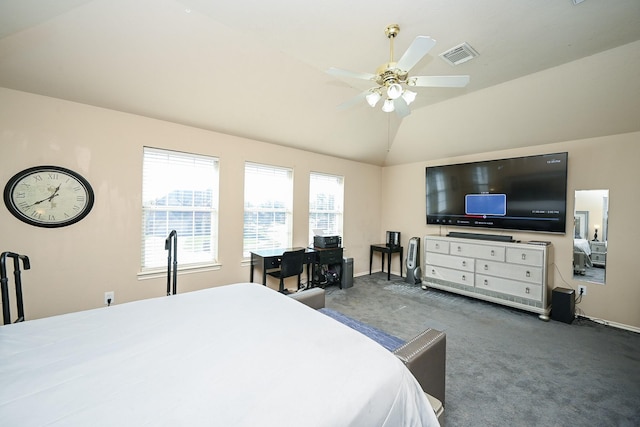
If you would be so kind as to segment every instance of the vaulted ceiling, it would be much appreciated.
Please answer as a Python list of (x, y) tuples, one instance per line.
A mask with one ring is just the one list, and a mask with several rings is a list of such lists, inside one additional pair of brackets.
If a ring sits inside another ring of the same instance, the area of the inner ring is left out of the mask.
[[(227, 1), (191, 0), (0, 0), (0, 86), (145, 116), (378, 165), (390, 165), (445, 158), (460, 155), (627, 132), (640, 131), (640, 3), (636, 0), (455, 0), (342, 1), (240, 0)], [(370, 74), (389, 59), (389, 43), (383, 28), (395, 22), (401, 27), (394, 44), (398, 58), (419, 34), (437, 39), (437, 45), (413, 68), (411, 75), (470, 75), (470, 84), (464, 88), (420, 88), (410, 116), (402, 119), (361, 102), (343, 111), (335, 108), (373, 85), (367, 81), (335, 78), (325, 72), (330, 66)], [(445, 62), (438, 54), (464, 42), (472, 46), (480, 56), (455, 67)]]

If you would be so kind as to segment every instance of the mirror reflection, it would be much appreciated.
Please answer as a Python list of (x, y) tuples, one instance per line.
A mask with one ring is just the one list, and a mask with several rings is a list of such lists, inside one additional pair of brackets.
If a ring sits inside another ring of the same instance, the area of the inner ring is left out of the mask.
[(574, 218), (573, 276), (575, 280), (581, 280), (595, 283), (606, 284), (607, 247), (608, 243), (608, 204), (609, 190), (576, 190), (574, 204), (575, 209)]

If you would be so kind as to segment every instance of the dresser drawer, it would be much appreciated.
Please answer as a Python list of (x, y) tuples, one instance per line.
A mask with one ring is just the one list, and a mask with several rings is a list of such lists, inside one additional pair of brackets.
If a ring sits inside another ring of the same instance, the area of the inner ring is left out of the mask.
[(602, 242), (596, 242), (590, 241), (590, 246), (592, 253), (605, 253), (607, 252), (607, 248), (606, 243)]
[(534, 284), (520, 282), (512, 280), (477, 274), (476, 277), (476, 288), (480, 288), (485, 290), (489, 290), (518, 297), (529, 299), (537, 301), (541, 301), (542, 297), (542, 286)]
[(270, 269), (279, 268), (281, 261), (281, 257), (269, 257), (264, 259), (264, 266), (266, 269)]
[(436, 266), (427, 264), (425, 270), (425, 277), (428, 278), (438, 279), (456, 283), (470, 286), (474, 286), (474, 274), (471, 272), (456, 270), (439, 266)]
[(530, 249), (524, 248), (507, 248), (506, 257), (506, 261), (510, 263), (520, 264), (534, 266), (542, 266), (544, 259), (544, 252), (541, 250)]
[(466, 243), (455, 242), (451, 242), (450, 249), (450, 253), (453, 255), (477, 258), (499, 261), (505, 261), (505, 248), (503, 247), (487, 245), (478, 245)]
[(600, 253), (592, 252), (591, 257), (592, 262), (594, 263), (598, 263), (602, 264), (606, 263), (606, 253)]
[(427, 238), (425, 246), (427, 252), (434, 252), (439, 253), (448, 254), (450, 245), (449, 242), (440, 240)]
[(434, 265), (439, 266), (472, 272), (474, 271), (474, 266), (475, 260), (472, 258), (467, 258), (436, 253), (427, 252), (425, 256), (425, 262), (430, 265)]
[(515, 280), (542, 285), (543, 281), (543, 269), (539, 267), (502, 263), (490, 261), (478, 260), (476, 264), (476, 272), (483, 275), (500, 276)]

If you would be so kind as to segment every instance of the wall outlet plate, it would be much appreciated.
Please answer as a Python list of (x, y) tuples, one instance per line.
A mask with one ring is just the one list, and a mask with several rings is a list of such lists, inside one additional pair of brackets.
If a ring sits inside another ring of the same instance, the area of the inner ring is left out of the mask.
[(579, 285), (578, 288), (578, 296), (586, 296), (587, 294), (587, 287), (583, 285)]
[(104, 305), (109, 306), (109, 305), (113, 305), (115, 302), (114, 293), (113, 291), (109, 291), (104, 293)]

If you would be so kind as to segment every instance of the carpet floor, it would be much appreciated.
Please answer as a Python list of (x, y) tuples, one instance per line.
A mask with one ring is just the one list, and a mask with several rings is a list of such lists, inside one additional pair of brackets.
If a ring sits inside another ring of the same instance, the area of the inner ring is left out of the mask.
[(333, 286), (326, 288), (326, 306), (406, 341), (428, 327), (447, 332), (447, 360), (445, 421), (448, 427), (482, 426), (640, 426), (640, 334), (602, 325), (582, 318), (568, 324), (552, 320), (543, 322), (534, 314), (433, 289), (425, 291), (418, 285), (409, 284), (395, 275), (388, 281), (384, 273), (355, 277), (353, 287), (343, 289)]

